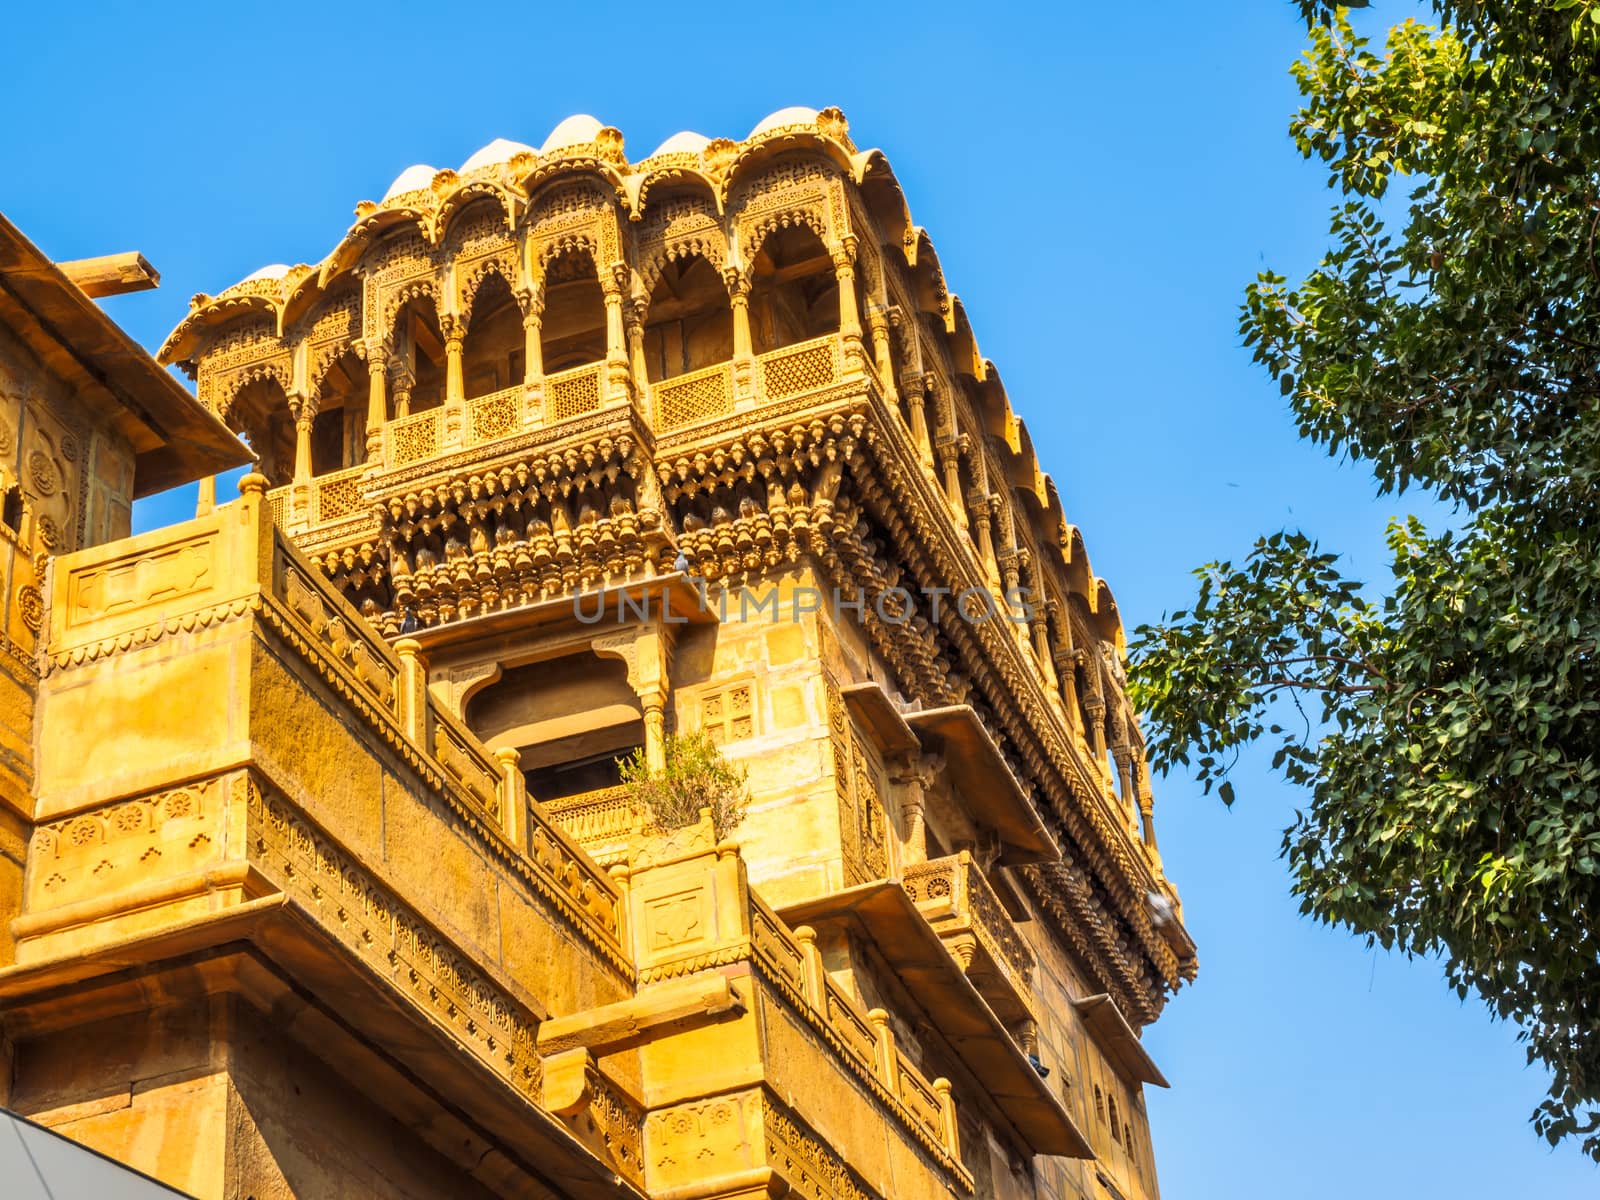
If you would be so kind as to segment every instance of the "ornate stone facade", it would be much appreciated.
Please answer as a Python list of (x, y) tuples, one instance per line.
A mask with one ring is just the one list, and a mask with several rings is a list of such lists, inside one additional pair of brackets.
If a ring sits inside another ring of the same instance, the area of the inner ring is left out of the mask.
[[(318, 265), (268, 268), (215, 296), (199, 296), (160, 354), (195, 377), (200, 404), (247, 439), (259, 463), (239, 500), (218, 509), (206, 487), (196, 522), (56, 557), (16, 606), (34, 679), (39, 766), (19, 793), (14, 967), (0, 971), (12, 1105), (202, 1196), (322, 1194), (440, 1195), (1155, 1197), (1142, 1085), (1165, 1083), (1137, 1037), (1196, 964), (1155, 845), (1151, 785), (1121, 676), (1118, 614), (881, 153), (857, 149), (838, 110), (775, 113), (740, 142), (682, 134), (633, 163), (617, 130), (571, 117), (538, 148), (495, 141), (456, 171), (409, 167)], [(649, 835), (616, 770), (623, 753), (660, 767), (671, 731), (703, 730), (747, 774), (754, 803), (728, 842), (703, 826)], [(103, 1034), (152, 1048), (126, 1072), (126, 1103), (105, 1109), (77, 1084)], [(39, 498), (60, 492), (76, 462), (59, 436), (17, 460)], [(267, 1071), (252, 1048), (264, 1028), (297, 1047), (281, 1070)], [(279, 1108), (289, 1084), (327, 1113), (315, 1128)], [(207, 1081), (178, 1097), (148, 1088), (166, 1069)], [(304, 1155), (330, 1136), (356, 1147), (347, 1165)], [(196, 1148), (181, 1167), (151, 1151), (173, 1138)], [(409, 1144), (391, 1160), (371, 1149), (393, 1135)]]

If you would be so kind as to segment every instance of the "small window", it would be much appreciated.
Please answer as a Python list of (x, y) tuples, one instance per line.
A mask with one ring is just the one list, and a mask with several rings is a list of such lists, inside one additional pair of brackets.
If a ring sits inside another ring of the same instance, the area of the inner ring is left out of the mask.
[(1094, 1088), (1094, 1099), (1096, 1115), (1098, 1119), (1102, 1122), (1106, 1121), (1107, 1116), (1103, 1093), (1100, 1086), (1097, 1083)]
[(23, 501), (21, 492), (18, 486), (12, 485), (5, 489), (3, 500), (3, 508), (0, 508), (0, 521), (13, 532), (19, 532), (23, 516)]
[(1119, 1128), (1118, 1111), (1114, 1097), (1108, 1097), (1108, 1103), (1110, 1131), (1113, 1142), (1121, 1142), (1121, 1136)]
[(751, 737), (754, 733), (754, 686), (750, 683), (741, 683), (724, 688), (703, 697), (701, 704), (701, 726), (712, 742), (719, 746)]

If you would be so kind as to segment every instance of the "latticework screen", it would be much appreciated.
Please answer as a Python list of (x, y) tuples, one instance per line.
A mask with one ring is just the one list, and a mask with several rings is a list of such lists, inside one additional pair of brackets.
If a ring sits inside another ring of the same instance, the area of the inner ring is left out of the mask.
[(319, 522), (331, 521), (360, 512), (363, 506), (363, 495), (360, 477), (364, 468), (359, 468), (353, 472), (319, 480), (317, 488), (317, 518)]
[(770, 399), (782, 398), (828, 386), (836, 380), (833, 338), (829, 337), (765, 355), (761, 357), (761, 380), (764, 393)]
[(600, 406), (600, 363), (549, 376), (545, 383), (545, 413), (548, 421), (559, 421), (597, 410)]
[(731, 374), (729, 366), (724, 364), (689, 374), (654, 385), (658, 428), (665, 430), (673, 429), (732, 412)]
[(439, 410), (435, 409), (403, 419), (392, 424), (389, 431), (391, 452), (390, 459), (392, 466), (419, 461), (435, 454), (439, 447)]
[(522, 389), (520, 385), (473, 399), (469, 403), (470, 442), (479, 443), (507, 436), (517, 429), (519, 422), (519, 408)]

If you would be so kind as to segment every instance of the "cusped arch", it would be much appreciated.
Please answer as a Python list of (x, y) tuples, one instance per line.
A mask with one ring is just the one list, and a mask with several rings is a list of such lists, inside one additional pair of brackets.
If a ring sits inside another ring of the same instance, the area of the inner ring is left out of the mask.
[(792, 159), (809, 160), (825, 164), (833, 177), (853, 177), (853, 169), (850, 152), (840, 143), (813, 130), (796, 129), (791, 127), (774, 130), (737, 144), (724, 169), (722, 191), (730, 209), (737, 208), (737, 197), (776, 165)]
[(336, 278), (360, 264), (372, 248), (382, 245), (394, 231), (409, 224), (414, 227), (424, 247), (433, 243), (433, 221), (431, 212), (409, 207), (379, 209), (355, 222), (323, 262), (318, 273), (318, 282), (324, 289)]
[(727, 233), (714, 192), (707, 188), (688, 186), (675, 182), (670, 191), (661, 194), (641, 221), (635, 237), (636, 263), (643, 291), (647, 296), (656, 286), (663, 270), (668, 264), (695, 256), (703, 257), (720, 275), (729, 265)]
[(622, 260), (619, 204), (616, 196), (594, 172), (585, 170), (571, 173), (548, 182), (531, 197), (520, 226), (528, 242), (530, 259), (541, 275), (550, 260), (560, 254), (579, 250), (588, 252), (601, 270)]
[(234, 432), (239, 432), (234, 422), (234, 406), (241, 392), (254, 383), (274, 382), (286, 401), (292, 386), (292, 375), (289, 363), (285, 357), (265, 360), (247, 365), (218, 378), (212, 396), (207, 399), (220, 419)]
[(275, 333), (280, 327), (280, 311), (277, 303), (265, 296), (244, 294), (218, 297), (197, 297), (190, 312), (168, 337), (157, 353), (157, 361), (164, 365), (171, 365), (192, 360), (204, 350), (217, 331), (252, 313), (257, 313), (268, 317)]
[(401, 313), (412, 300), (427, 299), (432, 305), (436, 318), (442, 316), (446, 310), (444, 306), (440, 282), (436, 275), (431, 273), (412, 277), (382, 291), (378, 316), (378, 333), (384, 341), (391, 342), (395, 339), (396, 327)]
[(724, 212), (723, 195), (715, 179), (700, 166), (697, 154), (695, 163), (676, 162), (651, 168), (634, 176), (631, 190), (631, 220), (648, 221), (653, 195), (669, 201), (668, 192), (677, 193), (703, 194), (720, 220)]
[(510, 189), (491, 179), (469, 179), (449, 191), (441, 200), (434, 219), (440, 245), (450, 247), (457, 245), (463, 237), (462, 229), (484, 216), (479, 210), (492, 210), (497, 214), (502, 231), (508, 239), (516, 223), (518, 212), (518, 199)]
[(841, 171), (825, 157), (810, 153), (786, 153), (772, 162), (765, 170), (748, 172), (728, 193), (727, 211), (742, 265), (752, 262), (762, 243), (774, 232), (797, 225), (807, 225), (830, 249), (841, 244), (844, 224)]

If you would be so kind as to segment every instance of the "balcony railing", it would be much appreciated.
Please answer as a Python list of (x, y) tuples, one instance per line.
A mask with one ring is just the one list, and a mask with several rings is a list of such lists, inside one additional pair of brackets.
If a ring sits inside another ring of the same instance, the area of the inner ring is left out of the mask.
[(828, 334), (821, 337), (758, 355), (760, 393), (767, 401), (782, 399), (830, 386), (842, 378), (841, 353), (838, 335)]
[(442, 408), (437, 407), (390, 422), (385, 431), (385, 464), (391, 468), (424, 460), (438, 453), (441, 448)]
[(903, 873), (903, 887), (964, 969), (1004, 1019), (1019, 1020), (1031, 1015), (1031, 981), (1036, 962), (984, 875), (966, 850), (957, 854), (910, 866)]
[(637, 813), (630, 787), (617, 785), (551, 801), (543, 806), (549, 818), (563, 829), (603, 868), (627, 860), (628, 838), (635, 828)]
[(526, 386), (519, 384), (467, 400), (467, 441), (469, 445), (476, 445), (506, 437), (518, 430), (522, 419), (522, 403)]
[(602, 373), (605, 363), (593, 363), (546, 376), (543, 385), (545, 423), (561, 421), (598, 410), (601, 406), (603, 391)]
[(273, 521), (280, 529), (305, 529), (364, 514), (366, 507), (363, 477), (369, 468), (363, 463), (352, 467), (316, 477), (303, 484), (290, 483), (267, 492), (267, 501)]
[(652, 384), (656, 427), (661, 431), (672, 430), (731, 413), (733, 409), (732, 363), (723, 363)]

